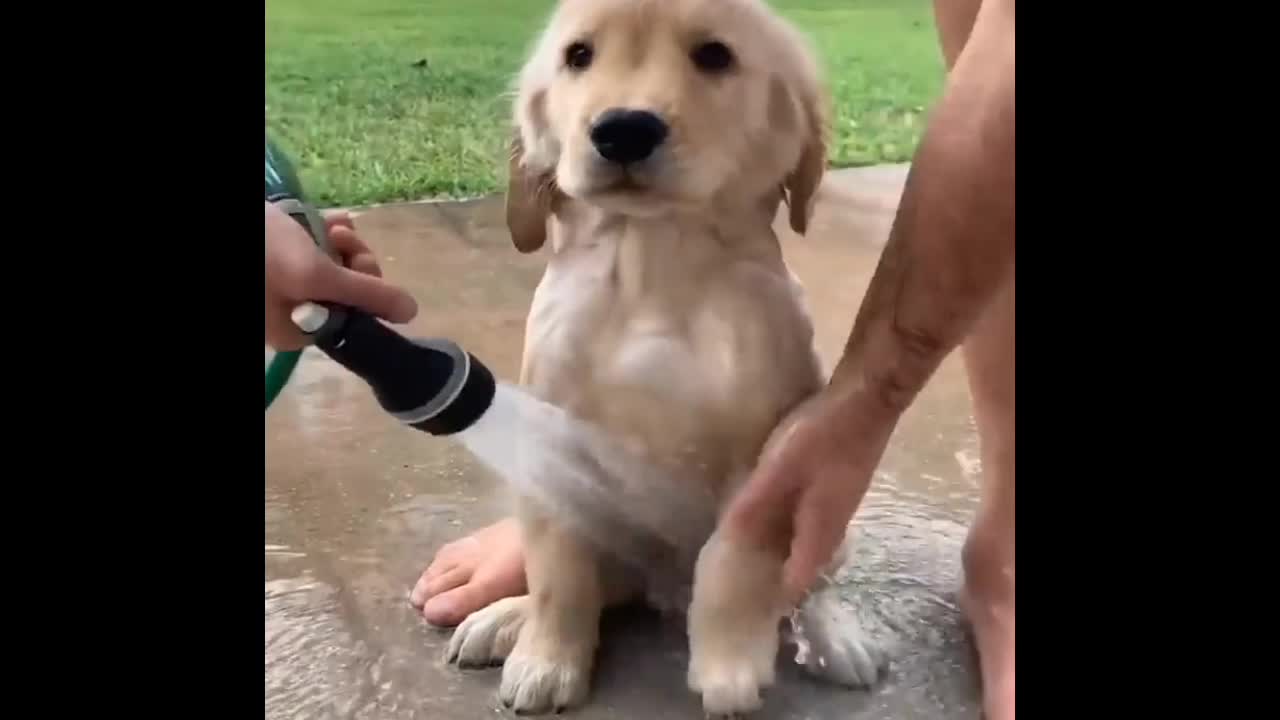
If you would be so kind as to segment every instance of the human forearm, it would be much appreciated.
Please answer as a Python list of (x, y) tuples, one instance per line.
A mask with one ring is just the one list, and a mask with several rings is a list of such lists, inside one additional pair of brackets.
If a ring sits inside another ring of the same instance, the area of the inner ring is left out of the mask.
[(996, 22), (980, 20), (948, 81), (947, 88), (919, 145), (890, 237), (855, 322), (843, 356), (833, 375), (832, 389), (862, 405), (875, 405), (896, 415), (908, 406), (947, 354), (962, 342), (968, 331), (1014, 267), (1014, 88), (1012, 14), (1006, 32)]

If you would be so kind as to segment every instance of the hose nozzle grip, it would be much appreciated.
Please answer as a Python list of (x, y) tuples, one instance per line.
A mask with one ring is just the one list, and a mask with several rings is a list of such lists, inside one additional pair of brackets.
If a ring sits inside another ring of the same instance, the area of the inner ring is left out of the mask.
[(408, 339), (371, 316), (350, 308), (331, 304), (303, 303), (293, 310), (292, 321), (311, 336), (316, 347), (368, 383), (382, 408), (402, 423), (437, 436), (450, 435), (466, 429), (476, 422), (491, 405), (496, 389), (496, 382), (491, 372), (476, 358), (451, 341), (444, 339)]

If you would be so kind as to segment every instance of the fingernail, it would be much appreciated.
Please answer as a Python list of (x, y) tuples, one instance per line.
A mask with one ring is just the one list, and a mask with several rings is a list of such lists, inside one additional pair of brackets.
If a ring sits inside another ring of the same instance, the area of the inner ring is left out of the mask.
[(400, 315), (403, 319), (399, 322), (408, 322), (414, 318), (418, 311), (418, 305), (413, 297), (406, 294), (401, 300), (399, 306)]

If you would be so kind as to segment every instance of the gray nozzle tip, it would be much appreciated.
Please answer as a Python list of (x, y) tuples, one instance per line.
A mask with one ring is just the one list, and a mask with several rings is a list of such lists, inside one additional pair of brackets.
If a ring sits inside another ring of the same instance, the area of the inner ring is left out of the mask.
[(306, 302), (295, 307), (291, 313), (291, 320), (303, 333), (313, 334), (322, 328), (329, 318), (329, 310), (323, 306), (314, 303)]

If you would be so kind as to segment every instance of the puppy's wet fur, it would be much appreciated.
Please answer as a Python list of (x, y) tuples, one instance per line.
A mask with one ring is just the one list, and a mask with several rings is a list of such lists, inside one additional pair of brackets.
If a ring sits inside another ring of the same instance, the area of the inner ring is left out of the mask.
[[(507, 202), (507, 222), (518, 251), (547, 253), (547, 266), (528, 315), (521, 380), (532, 392), (607, 430), (657, 462), (681, 467), (722, 509), (751, 471), (767, 438), (781, 419), (825, 382), (801, 289), (786, 266), (771, 222), (784, 202), (792, 230), (805, 233), (825, 166), (827, 105), (816, 62), (803, 38), (759, 0), (565, 0), (559, 4), (518, 77)], [(520, 713), (552, 711), (580, 704), (588, 696), (601, 610), (646, 591), (642, 583), (527, 498), (518, 508), (526, 545), (529, 595), (501, 600), (469, 616), (452, 638), (449, 659), (470, 665), (505, 662), (499, 696)], [(716, 532), (698, 550), (687, 620), (690, 643), (689, 685), (713, 716), (756, 710), (774, 677), (780, 622), (790, 611), (781, 598), (781, 571), (786, 547), (748, 547)], [(818, 588), (800, 609), (797, 623), (818, 653), (805, 666), (822, 678), (853, 687), (872, 683), (882, 663), (879, 654), (830, 595)]]

